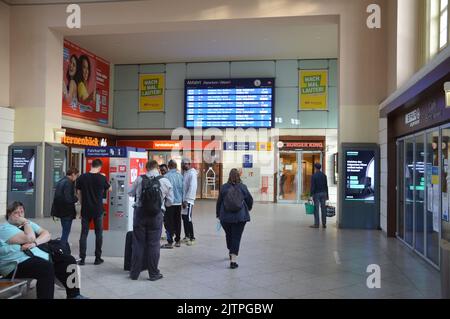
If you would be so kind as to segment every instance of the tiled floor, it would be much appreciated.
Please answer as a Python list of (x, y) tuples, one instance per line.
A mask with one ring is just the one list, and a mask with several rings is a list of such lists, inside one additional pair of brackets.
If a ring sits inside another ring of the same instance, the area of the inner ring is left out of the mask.
[[(388, 239), (379, 231), (337, 230), (334, 219), (330, 220), (328, 229), (309, 229), (313, 217), (305, 215), (303, 207), (298, 205), (256, 204), (252, 213), (252, 221), (247, 225), (243, 236), (238, 270), (228, 270), (228, 258), (223, 231), (216, 232), (215, 203), (210, 201), (197, 202), (194, 212), (194, 224), (197, 240), (197, 245), (161, 251), (160, 269), (165, 278), (156, 282), (147, 281), (147, 273), (142, 273), (139, 281), (130, 281), (123, 269), (123, 258), (107, 258), (102, 266), (93, 266), (93, 258), (87, 258), (87, 265), (81, 268), (82, 293), (91, 298), (294, 298), (328, 299), (349, 298), (440, 298), (440, 279), (437, 271), (395, 239)], [(370, 289), (365, 285), (369, 274), (365, 271), (369, 264), (378, 264), (381, 268), (381, 289)], [(48, 219), (37, 222), (51, 231), (54, 238), (60, 235), (59, 224)], [(78, 253), (79, 222), (75, 222), (71, 236), (73, 253)], [(65, 292), (57, 288), (56, 298), (65, 298)], [(119, 250), (124, 248), (123, 242), (117, 244)], [(29, 298), (35, 296), (32, 290)]]

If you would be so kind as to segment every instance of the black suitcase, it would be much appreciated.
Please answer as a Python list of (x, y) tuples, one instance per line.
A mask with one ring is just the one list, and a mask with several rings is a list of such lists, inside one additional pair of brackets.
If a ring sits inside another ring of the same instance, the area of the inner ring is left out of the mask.
[(132, 237), (133, 233), (132, 231), (128, 231), (126, 235), (125, 245), (124, 262), (124, 270), (126, 271), (130, 271), (131, 267), (132, 249)]
[[(124, 262), (124, 269), (125, 271), (129, 271), (131, 270), (132, 250), (133, 232), (129, 230), (126, 235), (125, 245)], [(147, 254), (145, 250), (144, 254), (142, 271), (147, 270), (148, 268), (147, 258)]]

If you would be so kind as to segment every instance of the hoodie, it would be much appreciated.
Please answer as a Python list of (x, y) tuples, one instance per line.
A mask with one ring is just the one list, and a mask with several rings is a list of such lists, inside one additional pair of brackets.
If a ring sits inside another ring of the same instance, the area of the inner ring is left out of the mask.
[(195, 199), (196, 199), (197, 187), (197, 177), (198, 173), (197, 172), (194, 168), (191, 168), (183, 174), (183, 201), (185, 201), (192, 205), (194, 205)]

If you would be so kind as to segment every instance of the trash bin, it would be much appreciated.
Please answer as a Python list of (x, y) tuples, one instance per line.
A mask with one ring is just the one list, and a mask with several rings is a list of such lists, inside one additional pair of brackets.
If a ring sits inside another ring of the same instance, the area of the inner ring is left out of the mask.
[(442, 299), (450, 299), (450, 242), (444, 239), (441, 239), (441, 245), (440, 243), (441, 249), (441, 289)]

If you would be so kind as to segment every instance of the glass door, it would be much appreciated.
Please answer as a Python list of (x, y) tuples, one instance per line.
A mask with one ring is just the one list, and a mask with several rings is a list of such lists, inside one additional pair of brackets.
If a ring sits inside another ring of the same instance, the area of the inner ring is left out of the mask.
[[(397, 237), (402, 240), (433, 265), (439, 266), (440, 216), (441, 209), (440, 204), (440, 190), (439, 135), (439, 129), (434, 129), (397, 141), (397, 162), (398, 166), (397, 187), (398, 200), (397, 205)], [(442, 195), (448, 204), (447, 198), (442, 189)], [(446, 143), (441, 143), (443, 150)]]
[(397, 180), (397, 200), (398, 198), (397, 207), (397, 235), (400, 239), (404, 240), (404, 226), (405, 228), (404, 219), (404, 199), (405, 201), (404, 193), (405, 169), (405, 154), (404, 142), (405, 141), (401, 140), (397, 142), (397, 168), (398, 166), (397, 175), (398, 173)]
[(81, 174), (85, 172), (84, 161), (85, 152), (84, 149), (72, 148), (71, 151), (70, 155), (70, 159), (69, 166), (72, 167), (77, 168)]
[(299, 197), (298, 194), (299, 169), (298, 168), (298, 156), (297, 152), (280, 152), (279, 155), (278, 187), (278, 201), (283, 202), (297, 202)]
[(442, 220), (442, 238), (450, 242), (450, 233), (449, 204), (450, 196), (449, 192), (450, 184), (450, 171), (449, 167), (450, 149), (450, 128), (443, 128), (441, 135), (441, 165), (442, 168), (441, 181)]
[(415, 164), (414, 169), (415, 173), (414, 178), (414, 214), (415, 212), (414, 221), (414, 247), (419, 253), (424, 254), (425, 237), (424, 228), (424, 215), (425, 187), (425, 183), (424, 158), (425, 160), (424, 151), (424, 138), (425, 138), (424, 134), (415, 136)]
[(427, 132), (426, 137), (425, 152), (426, 156), (425, 167), (426, 175), (425, 212), (425, 227), (426, 239), (425, 237), (426, 248), (425, 255), (430, 261), (436, 265), (439, 265), (439, 237), (440, 231), (439, 200), (435, 198), (438, 197), (440, 185), (439, 180), (439, 130)]
[(300, 199), (303, 201), (307, 201), (310, 197), (311, 178), (314, 173), (314, 163), (318, 163), (322, 164), (322, 152), (300, 152), (301, 158), (302, 167), (301, 172), (301, 186)]
[(413, 245), (414, 215), (414, 172), (415, 174), (414, 165), (414, 144), (415, 140), (413, 136), (412, 138), (405, 139), (405, 165), (404, 188), (404, 212), (405, 234), (404, 239), (406, 243), (412, 246)]

